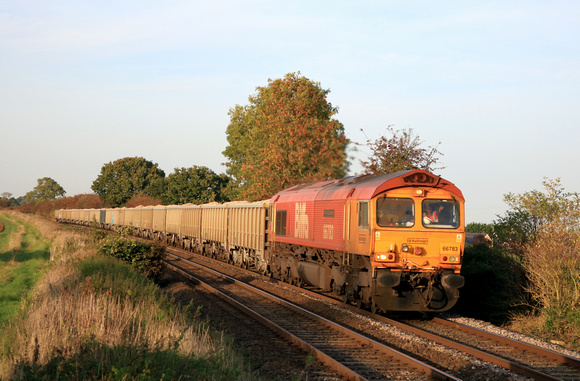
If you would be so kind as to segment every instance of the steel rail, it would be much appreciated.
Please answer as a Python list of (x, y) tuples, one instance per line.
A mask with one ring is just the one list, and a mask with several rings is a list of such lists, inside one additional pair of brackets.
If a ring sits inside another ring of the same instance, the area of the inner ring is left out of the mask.
[[(350, 337), (363, 342), (367, 345), (380, 352), (425, 373), (433, 379), (440, 380), (460, 380), (451, 375), (378, 342), (311, 312), (288, 301), (280, 298), (260, 289), (226, 275), (200, 264), (170, 253), (180, 260), (185, 261), (204, 270), (220, 276), (245, 289), (273, 300), (304, 315), (308, 316), (327, 326), (339, 331)], [(233, 299), (224, 293), (197, 278), (178, 266), (172, 265), (181, 274), (193, 279), (206, 289), (235, 306), (241, 310), (299, 346), (325, 364), (349, 379), (361, 380), (365, 378), (334, 359), (330, 356), (271, 321)]]
[(477, 328), (468, 326), (464, 324), (436, 317), (433, 321), (452, 328), (461, 330), (467, 333), (473, 334), (483, 338), (502, 343), (505, 343), (509, 345), (556, 361), (561, 365), (566, 365), (580, 369), (580, 360), (545, 348), (540, 347), (514, 339), (503, 336)]

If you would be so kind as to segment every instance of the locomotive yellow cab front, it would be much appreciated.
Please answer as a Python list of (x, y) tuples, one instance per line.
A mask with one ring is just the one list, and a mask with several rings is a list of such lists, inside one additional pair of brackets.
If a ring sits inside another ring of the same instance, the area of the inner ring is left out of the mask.
[[(428, 189), (418, 187), (390, 190), (376, 197), (371, 203), (375, 218), (372, 224), (371, 264), (373, 268), (374, 300), (389, 299), (382, 304), (397, 305), (399, 309), (420, 310), (417, 305), (422, 304), (424, 310), (445, 310), (454, 305), (458, 294), (457, 289), (463, 286), (463, 278), (459, 273), (461, 268), (464, 240), (463, 203), (448, 192), (441, 189)], [(393, 291), (385, 293), (385, 288)]]

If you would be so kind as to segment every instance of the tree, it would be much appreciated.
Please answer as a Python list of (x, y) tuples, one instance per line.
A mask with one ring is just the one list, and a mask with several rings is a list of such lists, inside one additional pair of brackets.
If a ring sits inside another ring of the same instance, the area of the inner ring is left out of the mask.
[(492, 224), (482, 223), (468, 223), (465, 227), (465, 232), (468, 233), (486, 233), (491, 235), (494, 231), (494, 227)]
[(338, 112), (326, 99), (330, 91), (322, 89), (319, 83), (311, 81), (297, 73), (289, 73), (283, 79), (269, 80), (267, 87), (257, 87), (257, 94), (249, 97), (250, 104), (245, 106), (237, 105), (229, 111), (230, 121), (226, 131), (229, 144), (223, 153), (228, 159), (226, 172), (234, 179), (233, 188), (237, 191), (235, 196), (253, 200), (268, 198), (280, 190), (303, 182), (324, 180), (343, 177), (347, 168), (346, 148), (348, 141), (345, 135), (343, 125), (332, 117)]
[(140, 206), (154, 206), (162, 204), (162, 200), (160, 198), (156, 198), (142, 193), (140, 192), (132, 197), (125, 203), (125, 207), (130, 208), (134, 208)]
[(201, 166), (194, 166), (190, 168), (175, 168), (174, 173), (167, 176), (167, 188), (163, 198), (164, 204), (181, 204), (190, 203), (199, 204), (211, 202), (224, 202), (229, 200), (224, 193), (230, 179), (225, 175), (218, 175), (209, 168)]
[(8, 207), (10, 204), (10, 199), (12, 195), (10, 192), (4, 192), (1, 194), (0, 201), (0, 207), (5, 208), (3, 207)]
[(48, 201), (53, 200), (66, 194), (65, 190), (54, 180), (48, 177), (45, 177), (37, 180), (37, 186), (31, 191), (26, 194), (25, 198), (27, 202)]
[(113, 207), (118, 207), (122, 206), (132, 197), (140, 192), (153, 197), (159, 197), (159, 193), (162, 188), (157, 185), (163, 182), (165, 175), (163, 170), (159, 169), (157, 164), (140, 157), (126, 157), (103, 165), (100, 174), (90, 188), (104, 201)]
[(534, 222), (539, 227), (548, 223), (558, 223), (564, 226), (575, 229), (580, 229), (580, 194), (573, 192), (566, 192), (562, 186), (559, 178), (552, 180), (545, 178), (542, 184), (547, 192), (542, 192), (535, 190), (518, 195), (511, 193), (504, 195), (504, 200), (513, 210), (527, 213)]
[(421, 148), (422, 142), (417, 134), (415, 137), (412, 129), (402, 130), (394, 130), (392, 126), (387, 126), (387, 132), (392, 136), (388, 137), (384, 135), (377, 139), (373, 140), (367, 138), (366, 143), (356, 145), (368, 147), (371, 151), (368, 161), (361, 160), (364, 173), (371, 174), (386, 174), (404, 170), (422, 169), (432, 172), (436, 170), (445, 168), (436, 166), (439, 160), (437, 156), (442, 154), (437, 149), (439, 143), (434, 147)]

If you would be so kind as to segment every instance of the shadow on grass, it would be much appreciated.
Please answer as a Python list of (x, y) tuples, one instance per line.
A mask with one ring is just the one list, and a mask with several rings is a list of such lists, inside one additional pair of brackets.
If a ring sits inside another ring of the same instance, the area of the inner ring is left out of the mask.
[(13, 261), (17, 262), (22, 263), (33, 260), (46, 260), (50, 259), (50, 253), (46, 250), (37, 250), (28, 252), (19, 250), (15, 250), (7, 252), (3, 253), (0, 253), (0, 262), (8, 262)]

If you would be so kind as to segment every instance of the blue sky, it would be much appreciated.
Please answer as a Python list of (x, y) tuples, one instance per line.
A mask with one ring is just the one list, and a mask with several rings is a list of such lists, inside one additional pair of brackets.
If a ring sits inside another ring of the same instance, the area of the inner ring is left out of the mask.
[[(202, 165), (222, 174), (229, 108), (248, 103), (248, 96), (269, 81), (297, 71), (331, 91), (327, 100), (340, 108), (336, 118), (344, 124), (349, 139), (364, 142), (363, 128), (368, 138), (379, 138), (390, 124), (397, 129), (412, 128), (427, 147), (440, 143), (442, 169), (439, 174), (457, 184), (467, 198), (467, 222), (490, 222), (507, 210), (502, 195), (540, 189), (543, 178), (560, 178), (567, 191), (580, 191), (580, 178), (577, 167), (580, 157), (580, 1), (313, 1), (74, 1), (0, 1), (0, 192), (10, 192), (17, 198), (35, 187), (39, 178), (51, 177), (64, 187), (68, 196), (90, 192), (103, 164), (128, 156), (140, 156), (154, 162), (169, 175), (175, 168)], [(357, 161), (369, 153), (361, 150), (355, 154), (353, 173), (360, 169)]]

